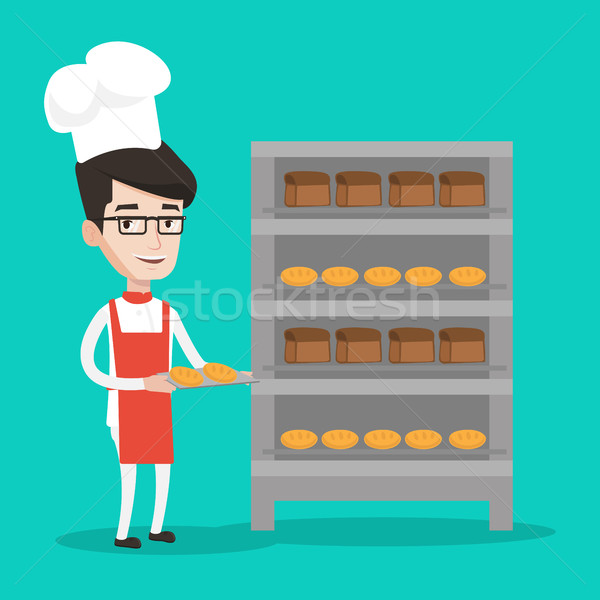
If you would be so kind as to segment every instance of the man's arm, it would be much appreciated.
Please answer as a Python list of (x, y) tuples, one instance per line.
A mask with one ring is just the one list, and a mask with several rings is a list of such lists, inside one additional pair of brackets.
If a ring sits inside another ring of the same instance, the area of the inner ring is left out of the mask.
[(170, 315), (173, 334), (184, 353), (187, 359), (194, 369), (202, 368), (206, 363), (197, 351), (184, 326), (176, 310), (171, 307)]
[(125, 378), (112, 376), (102, 372), (97, 368), (94, 358), (95, 348), (102, 332), (109, 322), (109, 314), (105, 307), (98, 311), (89, 325), (84, 335), (81, 348), (81, 362), (86, 375), (95, 383), (105, 388), (125, 391), (138, 390), (147, 390), (167, 393), (176, 388), (166, 381), (166, 376), (155, 375), (147, 378)]
[[(171, 307), (171, 320), (173, 335), (177, 340), (190, 364), (196, 369), (202, 368), (206, 363), (197, 351), (186, 330), (177, 312)], [(243, 373), (252, 376), (252, 372), (248, 371), (240, 371)]]

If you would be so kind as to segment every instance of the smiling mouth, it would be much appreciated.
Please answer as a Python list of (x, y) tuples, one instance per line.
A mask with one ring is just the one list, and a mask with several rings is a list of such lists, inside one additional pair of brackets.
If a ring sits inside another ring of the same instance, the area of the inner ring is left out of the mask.
[(166, 259), (166, 256), (145, 256), (133, 254), (134, 257), (146, 263), (151, 264), (158, 264), (162, 262), (162, 261)]

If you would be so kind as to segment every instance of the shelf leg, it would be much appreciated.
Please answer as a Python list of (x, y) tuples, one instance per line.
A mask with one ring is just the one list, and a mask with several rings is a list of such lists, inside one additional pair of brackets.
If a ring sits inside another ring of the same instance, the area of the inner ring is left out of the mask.
[(506, 492), (490, 500), (489, 505), (489, 530), (513, 530), (513, 517), (512, 494), (512, 484)]
[(251, 501), (251, 530), (267, 530), (271, 531), (274, 530), (274, 502), (272, 499), (253, 491)]

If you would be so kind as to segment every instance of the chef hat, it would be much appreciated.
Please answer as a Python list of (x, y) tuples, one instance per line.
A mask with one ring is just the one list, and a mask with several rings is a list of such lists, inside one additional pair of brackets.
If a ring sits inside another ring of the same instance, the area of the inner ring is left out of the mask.
[(88, 52), (85, 64), (70, 65), (59, 69), (51, 78), (47, 86), (44, 101), (46, 116), (53, 131), (72, 134), (77, 160), (81, 163), (101, 154), (118, 149), (137, 148), (157, 149), (162, 144), (154, 97), (165, 90), (170, 82), (170, 73), (165, 63), (157, 55), (142, 47), (128, 42), (108, 42), (95, 47)]

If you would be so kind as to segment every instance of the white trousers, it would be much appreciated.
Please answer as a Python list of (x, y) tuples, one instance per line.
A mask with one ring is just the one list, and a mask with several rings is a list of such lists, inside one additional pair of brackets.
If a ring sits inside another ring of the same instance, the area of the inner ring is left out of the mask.
[[(134, 500), (136, 481), (136, 464), (120, 464), (121, 476), (121, 505), (119, 523), (116, 538), (121, 540), (127, 538), (130, 524)], [(151, 529), (151, 533), (160, 533), (162, 529), (167, 502), (170, 478), (170, 464), (155, 464), (156, 480), (155, 505)], [(119, 427), (110, 427), (112, 439), (115, 443), (118, 455), (119, 453)]]

